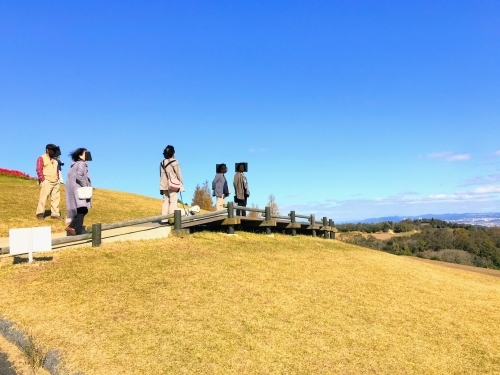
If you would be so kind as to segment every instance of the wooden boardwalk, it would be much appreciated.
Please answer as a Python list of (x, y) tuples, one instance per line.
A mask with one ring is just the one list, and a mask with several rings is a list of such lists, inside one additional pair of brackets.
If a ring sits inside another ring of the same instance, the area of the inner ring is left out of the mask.
[[(302, 234), (316, 236), (320, 236), (327, 239), (334, 239), (337, 231), (333, 224), (333, 220), (324, 217), (321, 221), (315, 221), (315, 215), (296, 215), (293, 210), (288, 216), (272, 215), (269, 207), (261, 209), (234, 206), (233, 202), (228, 202), (227, 209), (217, 212), (185, 217), (180, 217), (180, 211), (170, 221), (174, 226), (173, 234), (184, 235), (190, 232), (207, 230), (214, 231), (224, 231), (230, 234), (234, 234), (234, 230), (258, 232), (264, 232), (269, 235), (274, 232), (293, 235)], [(233, 215), (236, 209), (251, 212), (255, 212), (261, 215), (260, 217), (238, 216)], [(296, 221), (297, 218), (302, 219), (302, 221)], [(308, 222), (303, 220), (308, 218)]]

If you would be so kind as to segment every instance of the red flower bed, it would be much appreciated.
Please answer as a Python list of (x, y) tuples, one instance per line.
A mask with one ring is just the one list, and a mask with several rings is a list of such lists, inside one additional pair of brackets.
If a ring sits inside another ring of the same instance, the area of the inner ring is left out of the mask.
[(22, 179), (32, 180), (36, 180), (37, 178), (29, 176), (28, 174), (18, 171), (15, 170), (11, 170), (0, 168), (0, 175), (2, 175), (19, 178)]

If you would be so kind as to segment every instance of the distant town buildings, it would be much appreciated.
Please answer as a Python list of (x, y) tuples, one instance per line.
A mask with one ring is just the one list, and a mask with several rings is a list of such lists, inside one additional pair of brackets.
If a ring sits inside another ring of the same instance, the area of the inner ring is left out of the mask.
[(500, 226), (500, 218), (498, 214), (474, 214), (474, 217), (466, 217), (458, 219), (450, 220), (446, 220), (449, 222), (467, 225), (474, 225), (488, 227), (495, 227)]

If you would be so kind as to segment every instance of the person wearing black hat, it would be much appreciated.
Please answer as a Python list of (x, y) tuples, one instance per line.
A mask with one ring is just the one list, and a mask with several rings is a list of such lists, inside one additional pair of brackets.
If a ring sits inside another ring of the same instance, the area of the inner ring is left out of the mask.
[(51, 218), (56, 219), (60, 219), (61, 217), (59, 208), (60, 198), (59, 170), (56, 156), (60, 155), (60, 148), (53, 144), (48, 144), (46, 147), (46, 153), (42, 155), (37, 159), (36, 168), (40, 190), (39, 200), (36, 211), (36, 215), (37, 219), (42, 220), (44, 219), (45, 207), (48, 196), (51, 198)]
[[(234, 201), (236, 204), (236, 206), (240, 206), (247, 207), (247, 199), (250, 195), (250, 191), (249, 191), (247, 178), (244, 174), (245, 170), (245, 163), (238, 163), (236, 169), (237, 171), (235, 175), (233, 180), (233, 184), (235, 192)], [(236, 209), (236, 216), (246, 216), (246, 211)]]
[(227, 181), (225, 177), (225, 173), (227, 172), (227, 168), (226, 164), (222, 163), (222, 164), (217, 165), (216, 174), (212, 182), (212, 196), (216, 196), (216, 210), (218, 211), (224, 209), (225, 199), (230, 193)]

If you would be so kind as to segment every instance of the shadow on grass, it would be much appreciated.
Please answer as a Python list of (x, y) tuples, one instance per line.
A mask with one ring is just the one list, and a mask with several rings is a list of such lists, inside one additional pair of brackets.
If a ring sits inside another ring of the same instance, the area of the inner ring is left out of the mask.
[[(26, 257), (18, 256), (14, 256), (13, 264), (19, 264), (28, 263), (29, 259)], [(52, 261), (54, 257), (50, 256), (34, 256), (33, 259), (34, 261), (39, 262)]]
[(10, 363), (6, 354), (2, 353), (0, 353), (0, 374), (7, 375), (16, 375), (16, 373), (12, 367), (11, 363)]

